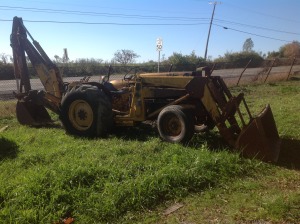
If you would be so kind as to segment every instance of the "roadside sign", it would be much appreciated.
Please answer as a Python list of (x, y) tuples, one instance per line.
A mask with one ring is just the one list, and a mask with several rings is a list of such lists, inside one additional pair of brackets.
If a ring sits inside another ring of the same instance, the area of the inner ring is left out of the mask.
[(161, 38), (157, 38), (156, 43), (156, 50), (158, 51), (162, 51), (163, 41)]

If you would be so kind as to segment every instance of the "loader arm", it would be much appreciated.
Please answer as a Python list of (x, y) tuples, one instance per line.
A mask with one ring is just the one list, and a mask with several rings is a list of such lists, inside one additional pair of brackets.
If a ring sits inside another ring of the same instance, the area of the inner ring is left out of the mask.
[[(43, 123), (50, 119), (45, 107), (59, 114), (59, 107), (64, 89), (64, 84), (59, 69), (50, 59), (37, 41), (35, 41), (24, 25), (22, 18), (14, 17), (10, 39), (13, 54), (13, 58), (15, 78), (20, 81), (18, 84), (18, 93), (15, 95), (18, 100), (17, 107), (17, 117), (20, 123), (32, 125)], [(44, 88), (43, 90), (32, 90), (30, 82), (30, 76), (26, 58), (26, 54), (32, 65)], [(27, 38), (31, 38), (31, 41)]]
[(221, 77), (217, 76), (213, 76), (209, 77), (197, 77), (191, 80), (186, 86), (186, 88), (191, 97), (199, 98), (213, 120), (221, 135), (227, 142), (231, 146), (240, 151), (243, 156), (251, 158), (256, 158), (268, 162), (276, 162), (279, 155), (281, 142), (270, 106), (268, 104), (261, 113), (256, 117), (252, 116), (242, 93), (237, 96), (233, 96)]

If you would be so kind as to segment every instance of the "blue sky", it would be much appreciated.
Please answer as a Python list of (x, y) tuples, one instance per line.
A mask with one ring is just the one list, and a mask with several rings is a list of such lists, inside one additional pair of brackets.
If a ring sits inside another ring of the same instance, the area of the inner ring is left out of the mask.
[[(117, 50), (125, 49), (132, 50), (139, 55), (138, 62), (152, 60), (157, 61), (156, 40), (159, 37), (163, 39), (163, 50), (160, 54), (167, 58), (175, 52), (189, 55), (193, 50), (199, 56), (204, 56), (209, 24), (213, 9), (213, 5), (206, 0), (89, 0), (9, 0), (0, 0), (0, 53), (5, 53), (11, 55), (11, 49), (9, 43), (9, 37), (11, 30), (12, 20), (14, 16), (22, 17), (25, 25), (30, 33), (42, 46), (51, 59), (56, 55), (63, 56), (63, 49), (67, 48), (71, 60), (82, 58), (92, 58), (110, 61)], [(254, 43), (254, 50), (260, 52), (277, 51), (282, 45), (294, 40), (300, 41), (300, 0), (224, 0), (217, 4), (208, 49), (208, 56), (214, 59), (227, 52), (241, 51), (244, 41), (250, 37)], [(61, 23), (63, 22), (80, 22), (78, 23)]]

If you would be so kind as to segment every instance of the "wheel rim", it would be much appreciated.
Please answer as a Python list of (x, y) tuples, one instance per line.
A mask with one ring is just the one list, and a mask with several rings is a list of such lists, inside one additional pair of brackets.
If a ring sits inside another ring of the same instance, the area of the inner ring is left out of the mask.
[(173, 114), (170, 114), (166, 116), (162, 124), (162, 128), (164, 132), (166, 135), (174, 137), (180, 135), (180, 134), (182, 130), (182, 125), (180, 120), (177, 116)]
[(84, 131), (90, 128), (93, 123), (93, 111), (91, 107), (86, 101), (82, 100), (76, 100), (72, 102), (69, 108), (69, 114), (68, 112), (70, 122), (77, 130)]

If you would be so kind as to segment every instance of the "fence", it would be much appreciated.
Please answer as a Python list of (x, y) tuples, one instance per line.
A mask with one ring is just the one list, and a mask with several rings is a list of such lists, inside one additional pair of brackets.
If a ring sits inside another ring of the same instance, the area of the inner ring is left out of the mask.
[[(251, 65), (251, 61), (249, 61), (242, 67), (236, 68), (233, 64), (225, 63), (211, 64), (213, 76), (221, 76), (227, 84), (228, 86), (245, 85), (243, 84), (260, 83), (271, 82), (287, 80), (294, 76), (300, 75), (300, 58), (295, 58), (293, 59), (287, 59), (265, 60), (260, 67), (252, 68)], [(0, 118), (4, 116), (9, 116), (14, 113), (15, 100), (12, 92), (17, 91), (16, 81), (12, 79), (8, 80), (0, 80)], [(121, 79), (126, 74), (138, 74), (146, 72), (157, 72), (157, 68), (155, 65), (145, 66), (138, 66), (128, 66), (124, 67), (118, 66), (113, 67), (111, 79)], [(102, 65), (104, 66), (97, 67), (97, 66), (92, 69), (88, 67), (79, 68), (84, 72), (78, 74), (84, 74), (89, 75), (93, 72), (97, 71), (95, 76), (90, 76), (90, 81), (94, 81), (99, 82), (101, 78), (101, 75), (106, 75), (108, 71), (108, 65)], [(66, 73), (65, 67), (60, 67), (65, 82), (77, 81), (84, 77), (81, 76), (71, 78), (70, 73)], [(32, 89), (43, 89), (42, 84), (38, 78), (32, 78), (31, 83)], [(160, 67), (160, 72), (168, 72), (171, 66), (162, 64)], [(175, 65), (171, 71), (177, 71), (176, 67)]]
[(236, 68), (228, 66), (226, 63), (216, 65), (213, 71), (212, 75), (217, 75), (222, 76), (226, 83), (230, 86), (235, 85), (239, 85), (255, 83), (262, 83), (287, 80), (291, 77), (299, 75), (300, 73), (300, 58), (294, 58), (292, 59), (281, 59), (265, 60), (260, 67), (253, 68), (248, 65), (252, 64), (250, 59), (244, 67), (245, 68)]

